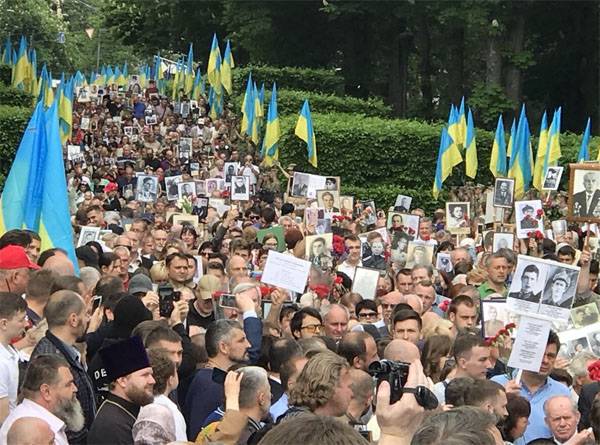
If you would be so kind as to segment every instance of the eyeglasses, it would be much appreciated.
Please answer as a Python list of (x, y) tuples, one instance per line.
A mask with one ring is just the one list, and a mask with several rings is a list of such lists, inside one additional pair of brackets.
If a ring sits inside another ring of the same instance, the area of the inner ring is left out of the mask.
[(259, 220), (260, 218), (260, 216), (258, 215), (251, 215), (250, 214), (249, 219), (254, 220)]
[(388, 304), (382, 303), (381, 305), (383, 309), (392, 309), (397, 305), (393, 304)]
[(311, 333), (314, 333), (321, 330), (322, 329), (322, 325), (320, 324), (313, 324), (311, 325), (302, 326), (301, 329), (301, 330), (305, 330)]
[(372, 318), (377, 316), (378, 315), (377, 312), (362, 312), (357, 316), (360, 318)]

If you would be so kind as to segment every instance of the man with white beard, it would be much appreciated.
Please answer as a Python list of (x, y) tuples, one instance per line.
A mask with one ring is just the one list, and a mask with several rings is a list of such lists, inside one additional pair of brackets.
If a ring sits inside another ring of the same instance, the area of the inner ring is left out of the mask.
[(54, 434), (56, 445), (68, 445), (66, 430), (78, 431), (83, 428), (85, 420), (82, 409), (76, 396), (77, 389), (68, 363), (58, 355), (45, 355), (35, 358), (30, 362), (26, 372), (22, 388), (23, 401), (10, 413), (0, 428), (0, 443), (7, 443), (7, 434), (13, 423), (20, 418), (29, 417), (39, 418), (47, 423)]
[(155, 382), (152, 369), (142, 341), (140, 337), (135, 336), (98, 350), (100, 355), (110, 383), (110, 391), (98, 411), (88, 435), (88, 445), (96, 445), (133, 444), (132, 430), (141, 407), (152, 403), (154, 399), (153, 389)]

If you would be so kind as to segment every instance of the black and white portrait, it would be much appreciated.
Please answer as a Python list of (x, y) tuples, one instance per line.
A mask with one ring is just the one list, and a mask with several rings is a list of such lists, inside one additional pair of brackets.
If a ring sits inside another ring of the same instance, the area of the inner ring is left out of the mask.
[(306, 236), (306, 253), (305, 258), (311, 262), (314, 265), (322, 269), (327, 269), (333, 265), (333, 260), (331, 254), (331, 249), (333, 241), (333, 233), (327, 233), (320, 235)]
[(78, 241), (77, 247), (85, 245), (89, 242), (98, 240), (100, 235), (100, 227), (82, 226), (81, 228), (80, 235)]
[(436, 269), (441, 272), (450, 273), (453, 271), (453, 266), (451, 261), (451, 257), (450, 253), (446, 252), (439, 252), (436, 256)]
[(569, 216), (580, 221), (587, 221), (600, 218), (600, 175), (599, 166), (585, 165), (585, 168), (571, 164), (571, 174), (569, 192), (570, 197), (569, 204)]
[(360, 211), (364, 214), (364, 223), (367, 225), (375, 224), (377, 220), (375, 201), (371, 200), (362, 200), (361, 203), (361, 207)]
[(542, 190), (550, 190), (554, 191), (558, 189), (562, 175), (563, 171), (563, 167), (555, 166), (551, 166), (547, 169), (542, 186)]
[(470, 225), (469, 220), (470, 208), (470, 204), (466, 202), (450, 202), (446, 204), (446, 229), (453, 234), (466, 234), (470, 233)]
[(192, 138), (181, 138), (179, 142), (179, 158), (184, 159), (190, 159), (191, 157), (192, 145)]
[(239, 169), (239, 163), (237, 162), (225, 162), (224, 165), (224, 175), (225, 183), (226, 185), (230, 185), (233, 176), (237, 176)]
[(535, 231), (543, 231), (544, 225), (542, 213), (542, 204), (540, 200), (530, 200), (526, 201), (519, 201), (515, 202), (515, 216), (517, 237), (520, 239), (528, 238), (530, 232)]
[(493, 233), (493, 241), (492, 252), (494, 253), (503, 248), (511, 250), (513, 249), (514, 241), (514, 234), (510, 233)]
[(563, 236), (566, 234), (568, 227), (567, 221), (565, 220), (556, 220), (551, 222), (553, 234), (554, 234), (555, 239), (558, 237)]
[(158, 194), (158, 177), (154, 176), (144, 175), (137, 176), (136, 199), (138, 201), (147, 203), (156, 201)]
[(509, 323), (509, 311), (505, 301), (482, 300), (481, 304), (482, 324), (483, 330), (482, 334), (487, 338), (494, 336)]
[(325, 180), (325, 188), (323, 189), (330, 191), (338, 191), (339, 193), (340, 183), (340, 178), (338, 177), (326, 177)]
[(291, 189), (291, 196), (300, 197), (307, 197), (308, 191), (308, 187), (310, 179), (310, 175), (305, 173), (295, 172), (293, 176), (292, 184)]
[(210, 178), (205, 181), (206, 189), (206, 193), (209, 197), (211, 196), (213, 192), (221, 190), (224, 188), (224, 180), (219, 178)]
[(344, 212), (346, 214), (350, 213), (350, 215), (353, 211), (354, 205), (354, 197), (352, 196), (340, 196), (340, 211)]
[(590, 351), (590, 346), (587, 337), (583, 336), (584, 337), (577, 338), (568, 342), (567, 344), (568, 348), (568, 354), (569, 358), (573, 358), (577, 354), (584, 351)]
[(231, 179), (231, 201), (248, 201), (250, 198), (250, 178), (247, 176), (233, 176)]
[(331, 223), (331, 219), (329, 218), (323, 218), (321, 219), (317, 219), (317, 222), (315, 226), (315, 230), (317, 234), (323, 234), (332, 232)]
[(178, 189), (178, 185), (183, 180), (181, 175), (165, 177), (165, 186), (167, 194), (167, 199), (170, 201), (176, 201), (179, 197)]
[(548, 273), (541, 305), (548, 305), (568, 309), (572, 306), (576, 290), (578, 274), (578, 270), (573, 270), (558, 266), (550, 266)]
[(496, 178), (494, 191), (494, 195), (493, 206), (498, 207), (510, 208), (513, 206), (514, 198), (514, 179), (502, 178)]
[(181, 199), (185, 198), (191, 201), (195, 198), (195, 192), (196, 188), (194, 182), (182, 182), (177, 185), (178, 189), (178, 197), (181, 201)]
[(589, 344), (592, 352), (596, 355), (600, 355), (600, 332), (595, 332), (588, 335)]
[(394, 211), (400, 212), (402, 213), (406, 213), (410, 210), (412, 199), (413, 198), (405, 195), (398, 194), (396, 198), (394, 206)]
[(432, 264), (433, 252), (433, 246), (414, 242), (409, 242), (407, 254), (406, 267), (408, 268), (412, 268), (415, 266), (427, 266)]
[(198, 196), (194, 204), (192, 212), (193, 215), (197, 215), (199, 220), (203, 220), (208, 214), (208, 209), (209, 199), (205, 197)]
[(195, 183), (195, 192), (196, 196), (199, 196), (206, 195), (206, 185), (204, 180), (196, 180)]
[(319, 207), (324, 209), (326, 213), (338, 212), (340, 211), (339, 196), (339, 192), (336, 190), (317, 190), (317, 202)]
[(518, 262), (508, 294), (508, 299), (515, 299), (521, 302), (534, 303), (537, 305), (540, 302), (546, 276), (546, 272), (547, 264), (536, 261), (530, 260), (529, 257), (519, 256)]
[(158, 122), (157, 116), (155, 115), (146, 115), (145, 117), (145, 121), (146, 125), (156, 125)]
[(600, 319), (600, 314), (598, 310), (597, 304), (593, 302), (571, 309), (571, 319), (575, 328), (580, 328), (597, 323)]

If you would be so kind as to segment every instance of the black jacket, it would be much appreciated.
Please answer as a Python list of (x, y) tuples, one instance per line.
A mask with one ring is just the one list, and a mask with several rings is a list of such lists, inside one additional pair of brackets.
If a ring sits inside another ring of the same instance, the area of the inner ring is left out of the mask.
[(113, 394), (109, 393), (99, 409), (88, 435), (88, 445), (130, 445), (134, 444), (132, 432), (133, 426), (139, 413), (140, 407)]

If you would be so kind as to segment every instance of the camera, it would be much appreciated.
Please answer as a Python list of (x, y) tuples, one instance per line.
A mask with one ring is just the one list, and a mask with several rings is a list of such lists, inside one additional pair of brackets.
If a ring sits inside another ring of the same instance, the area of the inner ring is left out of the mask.
[(158, 287), (159, 305), (159, 313), (161, 317), (169, 318), (174, 308), (174, 302), (179, 301), (181, 297), (181, 291), (175, 291), (171, 285), (162, 285)]
[(377, 386), (378, 388), (381, 382), (386, 381), (390, 384), (390, 404), (397, 402), (403, 396), (403, 388), (407, 381), (409, 370), (409, 364), (402, 362), (397, 362), (384, 359), (373, 363), (369, 367), (368, 373), (377, 379)]

